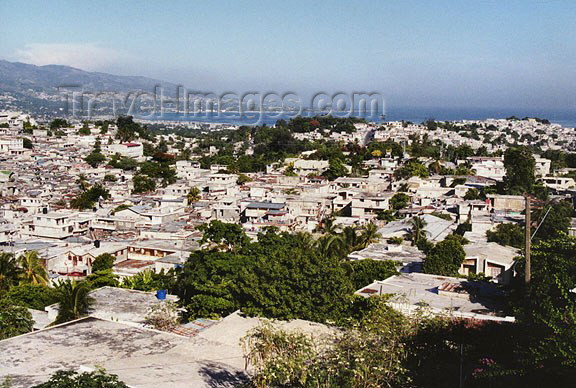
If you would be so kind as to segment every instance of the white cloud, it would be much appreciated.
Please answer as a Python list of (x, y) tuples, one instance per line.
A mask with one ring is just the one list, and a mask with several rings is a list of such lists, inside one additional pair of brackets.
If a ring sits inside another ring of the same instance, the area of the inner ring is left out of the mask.
[(112, 49), (106, 48), (94, 43), (80, 44), (52, 43), (47, 44), (43, 43), (35, 43), (33, 44), (28, 44), (23, 48), (17, 50), (13, 56), (13, 60), (36, 65), (46, 65), (51, 64), (66, 65), (90, 71), (103, 71), (111, 67), (115, 67), (120, 62), (124, 62), (128, 56)]

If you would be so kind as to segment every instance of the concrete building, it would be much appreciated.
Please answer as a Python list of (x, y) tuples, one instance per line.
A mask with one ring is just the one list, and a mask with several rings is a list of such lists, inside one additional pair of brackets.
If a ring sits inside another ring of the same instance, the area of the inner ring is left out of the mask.
[(496, 282), (502, 284), (509, 284), (513, 276), (514, 258), (520, 255), (519, 250), (513, 247), (503, 246), (493, 242), (486, 243), (471, 243), (463, 246), (466, 253), (465, 259), (461, 266), (459, 273), (465, 276), (482, 273), (490, 277)]
[(315, 175), (320, 175), (324, 172), (329, 168), (329, 162), (326, 160), (308, 160), (298, 159), (294, 161), (293, 166), (294, 172), (299, 175), (304, 176), (312, 174)]
[(368, 297), (375, 295), (393, 294), (388, 304), (403, 314), (410, 315), (420, 311), (434, 315), (451, 316), (459, 318), (508, 322), (514, 322), (514, 317), (507, 315), (503, 309), (503, 303), (498, 304), (498, 298), (503, 302), (501, 291), (493, 283), (479, 282), (470, 282), (466, 279), (418, 273), (411, 273), (392, 276), (384, 280), (376, 281), (357, 291), (357, 295)]
[[(52, 374), (61, 369), (70, 369), (76, 371), (92, 371), (103, 367), (107, 373), (118, 375), (119, 379), (131, 387), (151, 388), (166, 387), (230, 387), (247, 383), (251, 369), (246, 367), (241, 340), (247, 333), (261, 324), (261, 319), (244, 317), (238, 311), (218, 321), (199, 319), (166, 332), (143, 327), (144, 316), (151, 306), (159, 303), (153, 293), (116, 289), (107, 287), (92, 292), (96, 302), (89, 316), (81, 319), (0, 341), (0, 376), (10, 375), (11, 386), (15, 388), (27, 388), (47, 381)], [(317, 337), (333, 335), (334, 330), (324, 325), (301, 320), (293, 320), (289, 322), (279, 321), (269, 322), (274, 326), (290, 331), (294, 330)]]
[(541, 178), (541, 180), (544, 184), (546, 186), (554, 190), (560, 191), (564, 190), (573, 189), (576, 187), (576, 183), (573, 178), (551, 176), (553, 177), (546, 176)]
[(0, 154), (13, 155), (19, 155), (23, 154), (26, 149), (23, 146), (23, 139), (18, 137), (0, 137)]
[(141, 158), (143, 155), (143, 145), (140, 143), (135, 143), (134, 142), (130, 143), (112, 144), (105, 146), (108, 153), (112, 155), (117, 153), (123, 156), (132, 158), (137, 159)]

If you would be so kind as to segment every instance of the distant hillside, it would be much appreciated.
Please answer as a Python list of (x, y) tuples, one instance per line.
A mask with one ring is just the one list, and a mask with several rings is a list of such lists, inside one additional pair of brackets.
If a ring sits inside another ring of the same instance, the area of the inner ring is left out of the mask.
[(151, 92), (156, 85), (162, 85), (169, 92), (176, 90), (176, 85), (167, 82), (140, 76), (121, 76), (97, 72), (90, 72), (68, 66), (56, 65), (37, 66), (23, 63), (0, 60), (0, 109), (24, 109), (34, 113), (48, 114), (56, 108), (56, 112), (64, 94), (57, 87), (77, 85), (87, 91), (98, 92), (114, 92), (125, 93), (131, 91), (146, 91)]
[(38, 91), (48, 91), (63, 85), (80, 85), (86, 89), (97, 91), (105, 90), (110, 91), (151, 90), (156, 85), (161, 84), (167, 87), (175, 87), (175, 85), (159, 80), (138, 76), (121, 76), (97, 72), (90, 72), (67, 66), (55, 65), (38, 66), (16, 62), (9, 62), (4, 60), (0, 60), (0, 91), (20, 91), (23, 89), (32, 89)]

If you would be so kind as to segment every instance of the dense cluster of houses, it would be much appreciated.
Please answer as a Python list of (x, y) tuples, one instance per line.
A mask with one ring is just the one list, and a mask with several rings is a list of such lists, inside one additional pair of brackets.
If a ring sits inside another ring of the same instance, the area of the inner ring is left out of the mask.
[[(269, 166), (265, 172), (240, 175), (225, 172), (226, 166), (214, 165), (203, 169), (196, 158), (175, 161), (176, 182), (146, 194), (134, 194), (133, 178), (136, 172), (104, 165), (93, 168), (83, 160), (99, 140), (104, 154), (111, 156), (116, 154), (138, 161), (145, 161), (142, 141), (120, 142), (115, 138), (116, 128), (112, 123), (106, 132), (90, 123), (90, 134), (79, 134), (82, 122), (61, 130), (59, 136), (49, 135), (47, 130), (33, 129), (32, 134), (22, 134), (24, 122), (33, 122), (29, 117), (7, 115), (21, 118), (6, 120), (0, 131), (0, 249), (17, 254), (32, 250), (39, 253), (52, 279), (83, 278), (91, 273), (91, 264), (98, 255), (108, 253), (116, 257), (114, 272), (123, 278), (148, 269), (157, 271), (180, 267), (191, 251), (198, 248), (201, 235), (196, 226), (215, 220), (241, 224), (245, 232), (253, 238), (266, 227), (274, 226), (285, 232), (314, 231), (329, 215), (336, 215), (334, 223), (344, 226), (360, 226), (371, 222), (378, 226), (381, 240), (363, 250), (349, 254), (352, 261), (370, 258), (395, 260), (403, 273), (420, 272), (423, 254), (407, 242), (400, 245), (395, 237), (403, 237), (409, 230), (409, 220), (414, 216), (424, 217), (428, 239), (439, 242), (464, 223), (471, 225), (463, 236), (471, 242), (465, 246), (466, 258), (460, 270), (462, 275), (483, 273), (504, 284), (510, 281), (516, 249), (486, 242), (486, 231), (493, 229), (500, 223), (520, 221), (524, 203), (523, 197), (491, 194), (484, 200), (464, 199), (469, 190), (490, 186), (503, 179), (505, 171), (502, 157), (471, 157), (466, 160), (475, 175), (416, 177), (400, 180), (394, 179), (394, 173), (403, 163), (403, 159), (385, 155), (364, 162), (369, 175), (358, 177), (341, 177), (331, 181), (321, 175), (330, 167), (328, 161), (308, 159), (309, 153)], [(385, 128), (372, 124), (356, 124), (358, 130), (353, 133), (330, 133), (332, 139), (365, 143), (387, 139), (411, 141), (407, 133), (426, 130), (423, 125), (388, 123)], [(67, 204), (82, 192), (81, 178), (88, 185), (102, 183), (110, 193), (110, 199), (100, 199), (93, 208), (81, 211), (70, 208)], [(572, 178), (550, 176), (550, 160), (537, 158), (537, 173), (546, 185), (560, 193), (571, 194), (575, 184)], [(518, 121), (490, 120), (477, 123), (479, 127), (501, 125), (522, 130), (534, 130), (545, 125), (538, 122)], [(398, 220), (386, 221), (381, 215), (392, 209), (391, 200), (401, 187), (410, 200), (397, 214)], [(438, 129), (427, 134), (457, 144), (457, 132)], [(178, 154), (170, 135), (160, 135), (168, 142), (168, 153)], [(566, 129), (550, 123), (546, 128), (548, 134)], [(33, 148), (23, 147), (23, 136), (33, 141)], [(177, 138), (192, 148), (196, 139)], [(197, 188), (199, 193), (195, 199), (189, 195), (191, 188)], [(316, 136), (315, 132), (298, 135), (303, 138)]]
[[(350, 174), (329, 181), (323, 174), (330, 168), (329, 160), (312, 160), (313, 150), (268, 166), (263, 173), (229, 174), (228, 166), (214, 164), (204, 169), (195, 154), (173, 163), (176, 182), (143, 194), (135, 193), (134, 178), (139, 169), (123, 169), (104, 164), (93, 168), (84, 160), (98, 141), (103, 155), (129, 158), (139, 163), (148, 160), (142, 141), (119, 142), (113, 123), (104, 131), (93, 124), (77, 123), (58, 130), (58, 134), (32, 127), (36, 122), (27, 115), (11, 112), (0, 115), (0, 250), (18, 255), (36, 250), (53, 281), (84, 278), (92, 273), (94, 258), (106, 253), (115, 257), (113, 273), (123, 279), (145, 271), (162, 272), (182, 266), (192, 251), (200, 248), (202, 234), (196, 227), (213, 220), (240, 224), (249, 237), (256, 238), (258, 233), (271, 225), (283, 231), (317, 233), (329, 216), (340, 227), (376, 224), (380, 240), (348, 255), (349, 260), (393, 260), (400, 273), (387, 279), (376, 279), (355, 292), (361, 296), (393, 294), (388, 304), (407, 315), (424, 308), (435, 315), (449, 313), (462, 318), (508, 322), (515, 321), (499, 309), (503, 286), (512, 281), (518, 249), (487, 241), (486, 232), (505, 222), (522, 222), (525, 203), (523, 196), (489, 194), (471, 199), (470, 190), (490, 187), (503, 179), (506, 173), (502, 156), (473, 156), (455, 163), (441, 162), (452, 169), (465, 162), (471, 175), (437, 175), (399, 179), (394, 174), (410, 157), (405, 151), (403, 158), (384, 154), (364, 162), (365, 175)], [(153, 293), (106, 287), (91, 292), (95, 302), (87, 318), (52, 327), (47, 326), (57, 313), (57, 303), (33, 314), (37, 331), (1, 342), (0, 348), (11, 348), (0, 364), (7, 365), (17, 387), (41, 381), (59, 365), (92, 365), (94, 360), (132, 384), (150, 387), (158, 381), (179, 387), (182, 382), (213, 386), (214, 371), (223, 371), (238, 384), (246, 380), (239, 340), (260, 322), (236, 312), (218, 321), (200, 319), (177, 326), (170, 334), (150, 329), (143, 322), (149, 309), (160, 302)], [(441, 128), (431, 131), (421, 124), (389, 123), (384, 125), (356, 124), (356, 133), (316, 131), (294, 135), (301, 140), (327, 139), (366, 145), (373, 141), (391, 140), (409, 146), (415, 134), (455, 145), (467, 144), (475, 148), (486, 146), (493, 152), (502, 146), (471, 139), (457, 131)], [(427, 239), (437, 244), (465, 224), (465, 258), (456, 277), (422, 274), (425, 254), (406, 240), (414, 217), (421, 218)], [(551, 149), (563, 148), (558, 139), (571, 145), (574, 130), (530, 120), (490, 120), (474, 122), (451, 123), (455, 126), (475, 124), (479, 132), (506, 128), (506, 135), (519, 141), (524, 133), (544, 130)], [(536, 156), (536, 174), (556, 195), (574, 197), (575, 180), (551, 172), (551, 161)], [(97, 182), (107, 189), (111, 197), (98, 199), (90, 209), (76, 210), (69, 203)], [(193, 149), (198, 139), (161, 135), (168, 148), (166, 153), (176, 155), (184, 148)], [(299, 320), (277, 323), (316, 333), (330, 330), (325, 326)], [(468, 275), (487, 275), (492, 282), (468, 282)], [(177, 365), (184, 356), (190, 368), (171, 369), (168, 364)], [(406, 202), (399, 209), (394, 197), (402, 192)], [(219, 151), (212, 145), (203, 155), (213, 155)], [(425, 167), (435, 160), (418, 158)], [(69, 331), (74, 331), (76, 340), (70, 341)], [(127, 363), (133, 368), (116, 368)]]

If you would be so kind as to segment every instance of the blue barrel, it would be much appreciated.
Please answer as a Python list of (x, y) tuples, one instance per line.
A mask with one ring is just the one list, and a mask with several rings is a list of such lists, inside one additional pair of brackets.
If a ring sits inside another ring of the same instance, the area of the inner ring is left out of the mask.
[(165, 300), (167, 295), (167, 290), (157, 290), (156, 295), (157, 299), (161, 300)]

